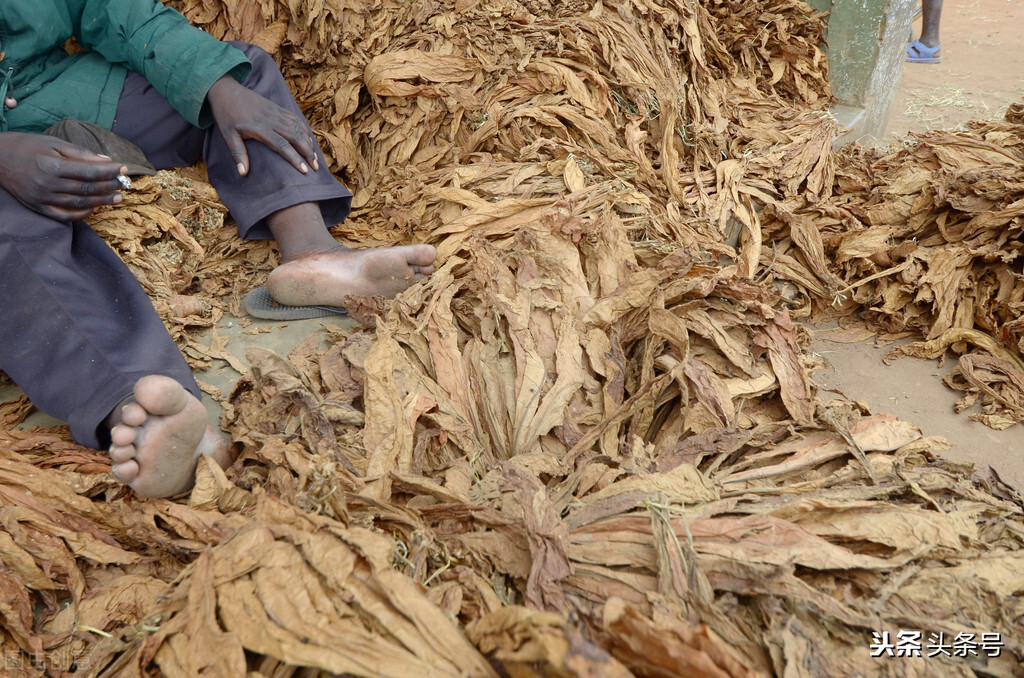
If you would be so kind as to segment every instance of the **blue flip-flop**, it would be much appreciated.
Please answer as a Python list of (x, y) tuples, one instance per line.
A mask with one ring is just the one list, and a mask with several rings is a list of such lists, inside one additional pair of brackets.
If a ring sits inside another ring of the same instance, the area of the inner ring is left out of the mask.
[(942, 57), (935, 55), (941, 50), (941, 43), (933, 47), (928, 47), (919, 40), (915, 40), (908, 44), (907, 51), (906, 62), (917, 63), (936, 63), (940, 62)]

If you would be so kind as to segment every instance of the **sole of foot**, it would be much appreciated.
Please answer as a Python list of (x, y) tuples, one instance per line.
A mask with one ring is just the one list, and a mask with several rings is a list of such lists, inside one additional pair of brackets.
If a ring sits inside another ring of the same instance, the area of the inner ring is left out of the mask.
[(274, 300), (287, 306), (307, 306), (311, 305), (342, 306), (346, 297), (377, 296), (393, 297), (433, 272), (436, 250), (433, 246), (421, 244), (407, 246), (358, 250), (342, 247), (295, 258), (281, 265), (272, 272), (267, 281), (267, 288)]
[(170, 497), (189, 490), (193, 486), (195, 469), (200, 455), (206, 454), (223, 467), (231, 463), (227, 438), (207, 424), (205, 408), (199, 400), (173, 379), (158, 374), (141, 378), (134, 387), (134, 401), (125, 405), (114, 416), (115, 424), (111, 428), (111, 443), (112, 474), (143, 497)]

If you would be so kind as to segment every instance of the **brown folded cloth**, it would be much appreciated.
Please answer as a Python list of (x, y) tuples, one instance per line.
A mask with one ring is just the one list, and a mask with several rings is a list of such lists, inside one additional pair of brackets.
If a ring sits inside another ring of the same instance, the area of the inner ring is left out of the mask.
[(57, 137), (98, 154), (105, 155), (127, 167), (127, 176), (153, 175), (157, 172), (139, 147), (129, 141), (98, 125), (69, 118), (65, 118), (45, 130), (43, 134)]

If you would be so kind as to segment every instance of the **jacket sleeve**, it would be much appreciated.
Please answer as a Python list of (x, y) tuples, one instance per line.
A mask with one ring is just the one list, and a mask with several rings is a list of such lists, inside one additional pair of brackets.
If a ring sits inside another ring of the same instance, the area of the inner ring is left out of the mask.
[(241, 51), (190, 25), (183, 15), (155, 0), (67, 0), (76, 26), (75, 35), (82, 46), (103, 56), (108, 62), (121, 64), (145, 77), (187, 121), (199, 127), (209, 127), (213, 121), (204, 100), (210, 88), (221, 76), (229, 74), (241, 82), (251, 70), (251, 64)]

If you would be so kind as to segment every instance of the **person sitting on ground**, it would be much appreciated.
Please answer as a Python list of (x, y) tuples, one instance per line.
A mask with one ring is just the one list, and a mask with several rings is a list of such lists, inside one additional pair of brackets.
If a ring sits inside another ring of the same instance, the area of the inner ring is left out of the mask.
[(941, 59), (940, 51), (941, 47), (939, 32), (943, 0), (922, 0), (922, 31), (919, 39), (911, 41), (907, 47), (906, 61), (914, 63), (938, 63)]
[[(346, 295), (394, 295), (433, 271), (434, 247), (422, 245), (356, 251), (340, 246), (327, 229), (347, 217), (352, 195), (332, 176), (310, 130), (271, 56), (256, 46), (218, 41), (157, 0), (10, 0), (0, 5), (0, 234), (0, 289), (5, 321), (0, 328), (0, 366), (41, 410), (68, 422), (72, 437), (80, 444), (110, 451), (113, 475), (144, 497), (168, 497), (190, 489), (199, 455), (206, 454), (222, 465), (230, 463), (226, 438), (208, 424), (197, 383), (140, 284), (113, 251), (82, 220), (100, 206), (120, 203), (122, 164), (41, 132), (65, 117), (97, 124), (136, 144), (157, 169), (191, 165), (203, 158), (213, 185), (246, 239), (276, 239), (283, 260), (266, 283), (272, 297), (281, 304), (341, 306)], [(73, 35), (84, 51), (69, 55), (62, 46)]]

